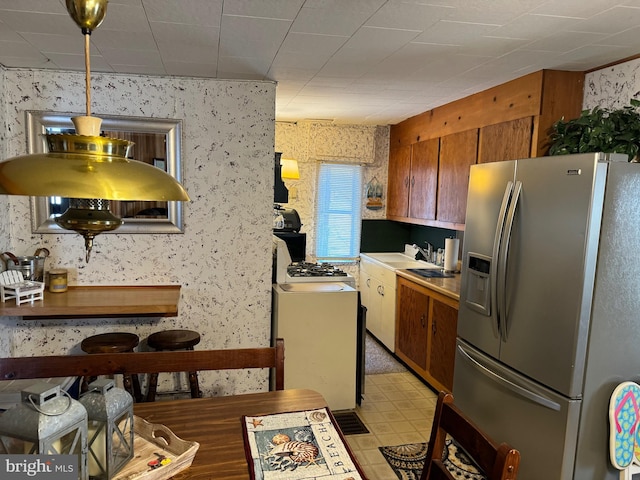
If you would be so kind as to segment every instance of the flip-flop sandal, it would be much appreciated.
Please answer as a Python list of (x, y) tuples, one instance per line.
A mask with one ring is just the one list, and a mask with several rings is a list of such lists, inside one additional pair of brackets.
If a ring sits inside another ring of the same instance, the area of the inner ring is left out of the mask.
[(640, 421), (640, 413), (638, 407), (638, 399), (640, 399), (640, 385), (633, 382), (624, 382), (617, 386), (611, 396), (609, 408), (610, 430), (610, 455), (613, 466), (620, 470), (626, 469), (632, 462), (635, 456), (640, 456), (640, 449), (636, 449), (637, 442), (640, 438), (640, 429), (637, 428)]

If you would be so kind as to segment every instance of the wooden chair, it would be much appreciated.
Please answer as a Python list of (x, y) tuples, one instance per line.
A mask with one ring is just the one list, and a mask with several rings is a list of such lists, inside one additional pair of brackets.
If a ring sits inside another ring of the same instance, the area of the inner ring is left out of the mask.
[(91, 376), (120, 374), (125, 375), (151, 373), (217, 370), (259, 368), (269, 368), (274, 370), (276, 390), (284, 390), (284, 339), (277, 339), (275, 347), (235, 349), (135, 352), (111, 353), (100, 353), (85, 355), (73, 355), (0, 358), (0, 380), (51, 378), (52, 377)]
[(442, 459), (447, 434), (455, 440), (473, 460), (488, 480), (516, 480), (520, 459), (520, 452), (505, 443), (497, 444), (485, 434), (462, 412), (453, 404), (453, 395), (445, 392), (440, 392), (438, 399), (424, 468), (420, 480), (455, 480), (443, 463)]

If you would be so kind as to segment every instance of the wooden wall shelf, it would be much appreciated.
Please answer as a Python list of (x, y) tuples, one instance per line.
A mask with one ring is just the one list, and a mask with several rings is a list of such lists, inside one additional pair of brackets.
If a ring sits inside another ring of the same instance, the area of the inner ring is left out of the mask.
[(44, 300), (23, 304), (17, 306), (14, 301), (8, 301), (0, 304), (0, 316), (16, 316), (34, 320), (49, 318), (154, 316), (161, 317), (177, 316), (180, 293), (180, 285), (161, 285), (157, 286), (70, 286), (65, 293), (52, 293), (45, 291)]

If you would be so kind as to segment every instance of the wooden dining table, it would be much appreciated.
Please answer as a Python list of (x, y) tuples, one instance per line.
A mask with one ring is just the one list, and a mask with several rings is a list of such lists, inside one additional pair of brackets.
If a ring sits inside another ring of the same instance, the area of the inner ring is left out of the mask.
[[(164, 425), (183, 440), (199, 442), (200, 446), (190, 467), (173, 476), (174, 480), (209, 480), (213, 479), (236, 480), (246, 480), (251, 478), (245, 451), (242, 416), (257, 416), (322, 408), (328, 404), (321, 394), (313, 390), (299, 389), (291, 389), (250, 394), (166, 401), (159, 401), (151, 403), (138, 403), (134, 405), (134, 414), (151, 423)], [(345, 441), (344, 443), (357, 466), (356, 460)]]

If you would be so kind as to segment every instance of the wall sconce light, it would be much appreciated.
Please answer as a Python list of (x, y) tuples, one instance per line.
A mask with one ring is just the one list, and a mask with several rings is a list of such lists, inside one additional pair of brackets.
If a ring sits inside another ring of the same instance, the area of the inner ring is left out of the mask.
[(113, 379), (99, 379), (89, 384), (89, 389), (80, 399), (80, 403), (85, 407), (88, 417), (88, 467), (89, 475), (92, 480), (110, 480), (134, 455), (133, 399), (129, 393), (122, 389), (116, 388)]
[(0, 417), (0, 454), (78, 455), (79, 480), (88, 480), (87, 457), (87, 412), (80, 403), (61, 391), (60, 386), (44, 382), (37, 382), (21, 392), (21, 403), (5, 411)]
[(281, 171), (281, 175), (282, 179), (298, 179), (300, 178), (297, 159), (290, 159), (282, 158), (281, 161), (282, 170)]

